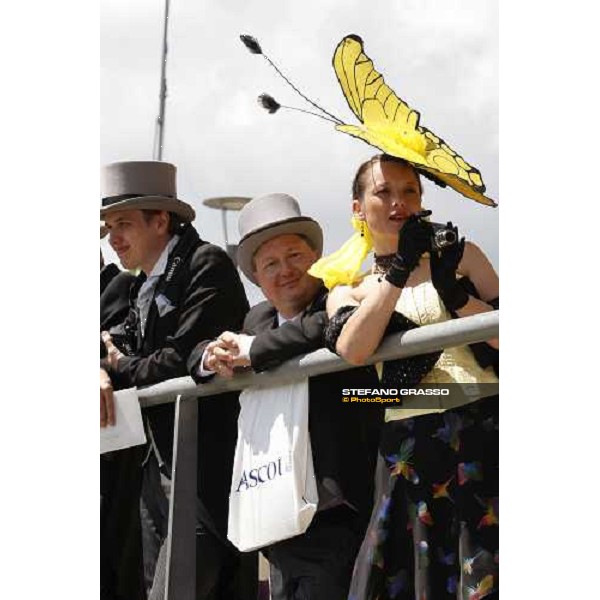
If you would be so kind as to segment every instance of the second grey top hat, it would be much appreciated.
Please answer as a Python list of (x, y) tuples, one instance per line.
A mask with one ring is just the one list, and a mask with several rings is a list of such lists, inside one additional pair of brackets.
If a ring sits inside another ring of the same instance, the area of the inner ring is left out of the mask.
[(277, 236), (287, 234), (297, 234), (305, 237), (320, 256), (323, 248), (323, 234), (320, 225), (313, 219), (307, 216), (302, 216), (297, 200), (288, 194), (278, 193), (272, 193), (252, 199), (240, 212), (238, 224), (240, 239), (237, 255), (239, 267), (249, 280), (256, 283), (252, 261), (254, 254), (262, 244)]
[(107, 213), (122, 210), (136, 209), (157, 210), (164, 210), (178, 214), (184, 221), (191, 222), (195, 217), (195, 211), (189, 204), (177, 198), (176, 181), (176, 166), (170, 163), (159, 161), (124, 161), (109, 164), (103, 167), (101, 184), (102, 196), (102, 203), (100, 213), (101, 220)]

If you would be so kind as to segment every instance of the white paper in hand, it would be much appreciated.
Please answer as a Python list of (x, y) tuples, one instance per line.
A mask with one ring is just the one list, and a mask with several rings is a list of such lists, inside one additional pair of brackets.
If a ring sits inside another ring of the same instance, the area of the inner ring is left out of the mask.
[(114, 426), (109, 426), (100, 429), (101, 437), (101, 454), (111, 451), (119, 450), (133, 446), (144, 444), (146, 440), (142, 419), (140, 406), (137, 394), (136, 388), (125, 389), (114, 393), (114, 400), (116, 423)]

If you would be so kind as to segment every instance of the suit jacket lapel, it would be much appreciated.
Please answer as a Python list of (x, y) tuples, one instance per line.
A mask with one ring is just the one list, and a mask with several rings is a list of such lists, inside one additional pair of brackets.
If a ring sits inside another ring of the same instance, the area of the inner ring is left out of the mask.
[[(188, 260), (188, 256), (197, 245), (199, 241), (199, 236), (193, 227), (189, 226), (169, 255), (165, 271), (160, 277), (154, 289), (153, 295), (148, 314), (143, 342), (144, 346), (151, 349), (155, 348), (156, 321), (159, 315), (156, 303), (156, 298), (160, 293), (170, 297), (169, 288), (177, 289), (180, 284), (181, 274), (184, 264)], [(182, 301), (178, 298), (178, 302)]]
[(151, 303), (149, 309), (145, 329), (143, 340), (143, 345), (148, 348), (154, 348), (154, 339), (156, 331), (156, 327), (155, 322), (158, 316), (158, 309), (155, 301), (156, 293), (156, 288), (155, 288)]
[(278, 324), (277, 317), (277, 311), (273, 306), (269, 305), (267, 308), (262, 310), (258, 316), (257, 314), (256, 320), (245, 332), (251, 335), (255, 335), (263, 331), (277, 328)]
[(261, 319), (257, 325), (257, 329), (264, 330), (270, 329), (274, 329), (278, 327), (277, 311), (273, 308), (269, 313), (265, 314), (263, 319)]

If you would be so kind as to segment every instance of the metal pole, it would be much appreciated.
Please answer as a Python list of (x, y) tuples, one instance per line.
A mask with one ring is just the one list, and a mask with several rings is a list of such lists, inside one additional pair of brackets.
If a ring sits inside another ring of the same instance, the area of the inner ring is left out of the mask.
[[(240, 390), (250, 386), (273, 386), (308, 377), (355, 368), (326, 349), (322, 348), (311, 353), (288, 360), (276, 369), (259, 373), (241, 373), (230, 379), (215, 378), (212, 382), (196, 385), (190, 376), (169, 380), (138, 390), (138, 397), (142, 407), (174, 402), (176, 394), (183, 398), (211, 396), (225, 392)], [(425, 326), (405, 332), (388, 335), (375, 354), (370, 357), (366, 364), (373, 364), (381, 361), (426, 353), (445, 348), (478, 342), (497, 337), (499, 333), (499, 311), (488, 312)]]
[(222, 222), (224, 239), (225, 247), (227, 247), (228, 243), (227, 228), (226, 209), (221, 209), (222, 218)]
[(159, 114), (157, 120), (158, 138), (158, 142), (155, 148), (155, 154), (154, 159), (160, 161), (162, 160), (165, 113), (165, 108), (167, 92), (166, 73), (166, 66), (168, 46), (167, 41), (167, 36), (168, 20), (170, 0), (165, 0), (164, 32), (163, 33), (163, 46), (161, 64), (161, 73), (159, 99)]
[(171, 480), (172, 484), (169, 508), (166, 567), (165, 600), (194, 600), (196, 596), (196, 537), (197, 487), (197, 438), (198, 404), (195, 399), (184, 400), (177, 396), (175, 408), (174, 437)]

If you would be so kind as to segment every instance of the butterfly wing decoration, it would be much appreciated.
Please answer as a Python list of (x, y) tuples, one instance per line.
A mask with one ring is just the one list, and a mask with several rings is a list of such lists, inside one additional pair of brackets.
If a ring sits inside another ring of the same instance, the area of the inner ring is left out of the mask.
[(467, 591), (469, 600), (481, 600), (492, 592), (494, 588), (494, 580), (493, 575), (487, 575), (478, 583), (476, 587), (467, 587)]
[(499, 524), (498, 510), (498, 498), (494, 497), (486, 500), (485, 504), (486, 512), (480, 520), (478, 525), (478, 529), (484, 527), (492, 526)]
[(458, 482), (460, 486), (464, 485), (468, 481), (483, 481), (482, 467), (482, 463), (478, 461), (472, 462), (463, 462), (458, 464)]
[(463, 428), (463, 422), (460, 416), (446, 411), (444, 414), (444, 426), (439, 428), (435, 434), (432, 437), (440, 439), (451, 447), (456, 452), (458, 452), (460, 445), (460, 433)]
[(426, 502), (420, 501), (417, 505), (417, 515), (419, 520), (423, 523), (430, 526), (434, 524), (432, 516), (429, 510)]
[(333, 64), (336, 75), (350, 108), (363, 125), (336, 125), (337, 130), (359, 138), (387, 154), (401, 158), (412, 164), (422, 174), (443, 186), (447, 185), (463, 195), (484, 205), (496, 206), (496, 202), (484, 195), (486, 189), (479, 171), (469, 164), (441, 139), (424, 127), (419, 125), (420, 113), (410, 107), (386, 84), (382, 75), (375, 69), (372, 61), (364, 52), (362, 39), (355, 35), (348, 35), (339, 43), (334, 54)]
[(390, 463), (391, 475), (395, 476), (400, 475), (415, 484), (419, 484), (419, 477), (410, 462), (413, 453), (415, 442), (415, 438), (408, 438), (403, 441), (398, 454), (391, 455), (385, 457), (387, 462)]
[(450, 484), (454, 478), (454, 475), (444, 482), (432, 484), (432, 499), (441, 498), (447, 498), (452, 501), (449, 492), (449, 488), (448, 490)]

